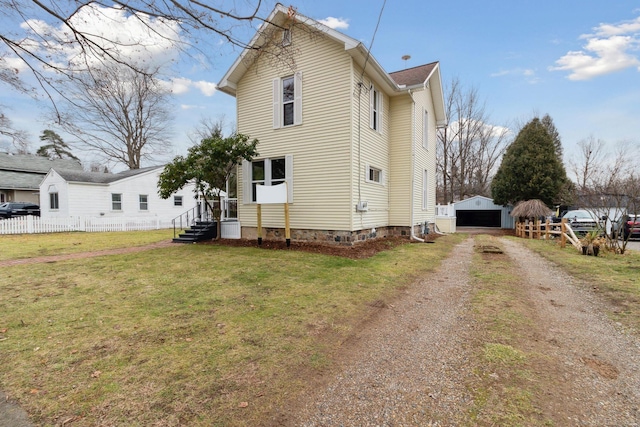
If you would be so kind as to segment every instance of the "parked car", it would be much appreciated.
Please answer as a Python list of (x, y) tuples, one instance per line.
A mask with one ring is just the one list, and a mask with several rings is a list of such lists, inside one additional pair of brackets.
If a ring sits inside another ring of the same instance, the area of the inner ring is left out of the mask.
[(615, 237), (621, 237), (628, 241), (629, 238), (640, 237), (640, 215), (634, 214), (622, 215), (614, 224), (613, 227), (613, 232)]
[(32, 203), (20, 202), (7, 202), (0, 205), (0, 218), (9, 218), (28, 215), (40, 216), (40, 209), (38, 205)]
[(592, 213), (586, 210), (568, 210), (562, 217), (562, 219), (566, 219), (568, 224), (569, 224), (576, 235), (583, 235), (594, 230), (603, 229), (603, 225), (599, 219)]

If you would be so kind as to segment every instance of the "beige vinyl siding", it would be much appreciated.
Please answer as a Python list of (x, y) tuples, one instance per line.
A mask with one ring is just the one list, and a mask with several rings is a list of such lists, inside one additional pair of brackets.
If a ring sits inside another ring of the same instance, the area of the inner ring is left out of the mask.
[(390, 210), (389, 221), (391, 226), (408, 226), (411, 222), (410, 214), (411, 180), (411, 165), (412, 159), (411, 155), (412, 133), (412, 108), (413, 104), (410, 96), (407, 94), (391, 99), (391, 135), (390, 139), (391, 147), (391, 174), (392, 178), (390, 189)]
[[(361, 80), (362, 71), (361, 67), (354, 67), (353, 76), (353, 108), (352, 112), (353, 128), (353, 157), (352, 172), (353, 198), (351, 202), (353, 219), (352, 230), (375, 228), (389, 225), (389, 199), (390, 185), (392, 179), (389, 160), (389, 114), (390, 98), (383, 92), (382, 88), (374, 86), (381, 96), (381, 120), (379, 124), (379, 131), (373, 130), (370, 126), (371, 119), (370, 90), (372, 83), (366, 74), (362, 77), (363, 85), (361, 89), (358, 84)], [(383, 171), (383, 183), (367, 182), (368, 170), (368, 165)], [(368, 212), (356, 212), (355, 207), (359, 200), (368, 201)]]
[[(434, 116), (434, 111), (432, 97), (429, 89), (414, 92), (414, 98), (416, 102), (415, 121), (416, 136), (415, 147), (415, 167), (414, 176), (415, 180), (414, 207), (414, 223), (435, 222), (435, 172), (436, 130)], [(428, 127), (428, 149), (423, 148), (423, 134), (424, 130), (423, 121), (423, 116), (426, 109), (429, 118)], [(427, 170), (428, 198), (427, 209), (423, 209), (423, 191), (424, 171)]]
[[(351, 59), (342, 46), (326, 38), (294, 29), (292, 35), (293, 48), (297, 51), (295, 70), (274, 68), (266, 61), (260, 60), (251, 67), (237, 86), (238, 131), (259, 139), (257, 159), (293, 156), (293, 176), (294, 202), (290, 207), (291, 228), (349, 230), (351, 217), (351, 190), (350, 186), (351, 142), (350, 112), (352, 91), (351, 82)], [(294, 71), (302, 71), (302, 125), (273, 129), (272, 102), (272, 79), (293, 75)], [(242, 176), (239, 176), (239, 218), (243, 226), (256, 226), (256, 204), (242, 204)], [(263, 227), (284, 227), (283, 207), (279, 205), (263, 206)]]

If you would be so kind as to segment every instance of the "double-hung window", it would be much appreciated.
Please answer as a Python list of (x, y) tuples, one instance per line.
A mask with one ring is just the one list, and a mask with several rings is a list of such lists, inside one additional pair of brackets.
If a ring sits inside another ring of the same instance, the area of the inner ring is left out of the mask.
[(423, 112), (423, 148), (428, 149), (429, 147), (428, 142), (429, 144), (429, 128), (428, 113), (425, 109)]
[(179, 196), (178, 195), (174, 196), (174, 206), (183, 206), (183, 196)]
[(139, 210), (142, 211), (147, 211), (148, 209), (148, 195), (141, 195), (143, 194), (139, 195)]
[(59, 196), (58, 192), (51, 192), (49, 194), (50, 210), (58, 210), (59, 208)]
[(302, 72), (297, 72), (293, 75), (282, 78), (273, 79), (273, 128), (279, 128), (302, 124)]
[(283, 157), (277, 157), (255, 160), (251, 162), (243, 161), (243, 203), (249, 203), (256, 202), (257, 198), (257, 185), (273, 186), (287, 182), (288, 197), (289, 203), (293, 203), (293, 155), (288, 155)]
[(370, 128), (378, 132), (381, 132), (382, 126), (382, 94), (371, 85), (370, 92)]
[(115, 211), (121, 211), (122, 209), (122, 194), (117, 193), (113, 193), (111, 194), (112, 198), (112, 210)]

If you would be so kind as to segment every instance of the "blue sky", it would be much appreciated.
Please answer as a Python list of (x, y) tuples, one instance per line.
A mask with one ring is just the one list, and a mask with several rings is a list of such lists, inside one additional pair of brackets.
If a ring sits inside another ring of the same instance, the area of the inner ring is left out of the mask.
[[(611, 150), (620, 141), (629, 141), (637, 145), (640, 140), (640, 2), (625, 0), (605, 2), (601, 0), (511, 0), (430, 2), (387, 0), (372, 48), (373, 57), (389, 72), (440, 60), (444, 86), (455, 76), (466, 88), (475, 87), (484, 101), (493, 125), (508, 126), (528, 120), (534, 115), (550, 114), (560, 132), (566, 156), (575, 155), (578, 141), (592, 136), (606, 141)], [(174, 154), (184, 154), (190, 143), (186, 135), (203, 117), (216, 119), (223, 114), (230, 123), (235, 121), (235, 103), (232, 97), (215, 91), (213, 85), (218, 82), (235, 59), (238, 53), (221, 45), (213, 37), (207, 43), (209, 60), (206, 65), (194, 60), (178, 64), (179, 73), (173, 81), (175, 97)], [(298, 0), (294, 5), (300, 13), (318, 20), (332, 19), (327, 21), (337, 29), (369, 46), (384, 1)], [(38, 136), (47, 126), (32, 99), (1, 86), (0, 101), (6, 114), (16, 126), (30, 131), (34, 151), (39, 145)], [(410, 55), (411, 59), (403, 62), (402, 55)]]

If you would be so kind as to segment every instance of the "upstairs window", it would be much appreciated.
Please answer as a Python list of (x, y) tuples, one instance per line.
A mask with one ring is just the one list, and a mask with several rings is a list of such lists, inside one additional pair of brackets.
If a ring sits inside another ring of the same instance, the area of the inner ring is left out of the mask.
[(296, 72), (293, 76), (289, 76), (273, 80), (273, 129), (302, 124), (302, 72)]
[(428, 149), (429, 147), (428, 142), (429, 144), (429, 129), (428, 112), (424, 109), (423, 116), (423, 148)]
[(371, 85), (370, 94), (370, 128), (378, 132), (381, 132), (381, 126), (382, 104), (382, 94)]
[(284, 29), (282, 32), (282, 46), (289, 46), (291, 43), (291, 31), (288, 29)]

